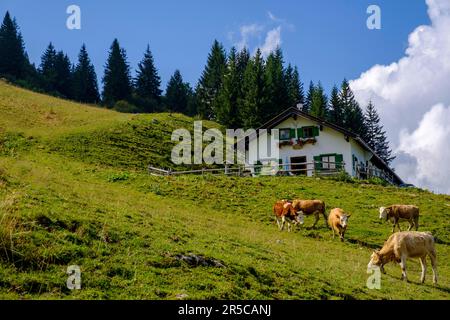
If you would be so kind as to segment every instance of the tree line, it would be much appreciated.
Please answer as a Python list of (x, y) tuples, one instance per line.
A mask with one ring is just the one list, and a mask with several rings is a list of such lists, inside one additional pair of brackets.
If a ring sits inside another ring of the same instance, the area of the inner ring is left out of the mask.
[(246, 47), (239, 51), (234, 47), (227, 53), (222, 44), (215, 40), (212, 46), (203, 72), (195, 88), (183, 80), (180, 70), (176, 70), (169, 80), (164, 95), (161, 89), (161, 81), (149, 45), (145, 51), (142, 59), (138, 64), (135, 77), (131, 75), (131, 67), (127, 60), (126, 50), (120, 46), (119, 40), (115, 39), (110, 47), (102, 81), (102, 92), (98, 86), (96, 71), (90, 59), (85, 44), (81, 47), (76, 64), (72, 64), (69, 58), (63, 51), (57, 51), (51, 42), (41, 57), (41, 64), (37, 67), (30, 62), (25, 49), (24, 41), (16, 21), (7, 11), (0, 29), (0, 75), (18, 84), (33, 90), (51, 94), (80, 102), (98, 104), (121, 112), (142, 113), (169, 111), (216, 121), (229, 128), (257, 128), (290, 106), (301, 106), (302, 111), (333, 123), (357, 134), (389, 164), (394, 159), (384, 130), (375, 106), (370, 102), (363, 111), (356, 100), (347, 79), (339, 87), (334, 86), (328, 98), (321, 83), (310, 83), (306, 91), (300, 77), (298, 68), (290, 64), (286, 64), (280, 47), (264, 58), (259, 48), (253, 56)]

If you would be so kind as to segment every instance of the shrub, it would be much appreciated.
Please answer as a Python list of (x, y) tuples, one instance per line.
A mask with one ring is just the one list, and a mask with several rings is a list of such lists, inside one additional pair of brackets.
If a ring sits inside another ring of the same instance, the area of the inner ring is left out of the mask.
[(108, 181), (111, 182), (124, 181), (128, 180), (130, 176), (129, 175), (128, 173), (116, 173), (108, 176)]
[(138, 113), (139, 111), (137, 107), (127, 101), (121, 100), (117, 102), (116, 103), (113, 108), (113, 110), (124, 113)]

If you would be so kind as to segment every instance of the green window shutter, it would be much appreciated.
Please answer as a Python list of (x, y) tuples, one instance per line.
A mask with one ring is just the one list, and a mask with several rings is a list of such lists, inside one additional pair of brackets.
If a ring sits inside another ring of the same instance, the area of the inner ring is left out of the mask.
[(291, 140), (293, 138), (295, 138), (295, 133), (296, 135), (295, 130), (296, 129), (290, 129), (290, 136)]
[[(322, 157), (320, 156), (314, 156), (315, 168), (316, 171), (320, 171), (322, 168), (322, 163), (321, 165)], [(317, 163), (318, 162), (320, 163)]]
[(313, 130), (313, 134), (315, 137), (319, 136), (319, 127), (314, 127)]
[(280, 165), (283, 164), (283, 160), (281, 159), (279, 159), (279, 163)]
[(343, 157), (343, 155), (341, 154), (336, 154), (335, 158), (336, 164), (336, 168), (341, 169), (342, 169)]
[(296, 129), (298, 130), (298, 137), (300, 138), (304, 138), (304, 133), (303, 128)]

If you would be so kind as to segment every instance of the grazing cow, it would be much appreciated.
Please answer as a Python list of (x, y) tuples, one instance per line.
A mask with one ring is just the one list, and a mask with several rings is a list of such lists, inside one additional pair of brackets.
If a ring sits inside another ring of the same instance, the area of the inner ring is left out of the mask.
[(315, 227), (319, 219), (321, 213), (323, 215), (325, 222), (328, 228), (327, 221), (327, 217), (325, 211), (325, 204), (323, 201), (319, 200), (294, 200), (292, 204), (296, 212), (300, 212), (304, 214), (306, 216), (314, 214), (315, 216), (315, 221), (313, 225), (313, 229)]
[(385, 274), (384, 265), (391, 261), (399, 263), (402, 270), (402, 279), (407, 281), (406, 266), (406, 258), (420, 258), (422, 268), (421, 283), (424, 283), (427, 268), (426, 257), (430, 256), (433, 273), (433, 283), (437, 284), (436, 253), (434, 243), (434, 239), (431, 233), (427, 232), (408, 231), (393, 233), (385, 243), (382, 249), (378, 251), (374, 251), (369, 262), (368, 267), (379, 266), (382, 272)]
[(333, 232), (333, 240), (335, 237), (336, 232), (340, 237), (341, 241), (344, 241), (344, 236), (347, 228), (348, 222), (349, 217), (350, 218), (351, 214), (346, 214), (343, 209), (338, 208), (334, 208), (336, 209), (332, 209), (328, 217), (328, 223), (331, 228)]
[(281, 232), (284, 228), (284, 225), (287, 221), (288, 227), (288, 233), (291, 229), (291, 221), (295, 225), (304, 223), (304, 218), (302, 214), (298, 214), (296, 210), (293, 208), (292, 203), (286, 200), (282, 200), (276, 202), (273, 207), (273, 211), (275, 215), (278, 226)]
[(393, 222), (392, 234), (395, 230), (395, 226), (398, 226), (399, 232), (401, 229), (399, 223), (400, 220), (405, 220), (409, 221), (410, 226), (408, 231), (412, 231), (411, 230), (414, 225), (417, 232), (419, 225), (419, 209), (417, 206), (409, 205), (393, 205), (388, 207), (381, 207), (379, 210), (380, 214), (379, 218), (387, 220), (389, 219)]

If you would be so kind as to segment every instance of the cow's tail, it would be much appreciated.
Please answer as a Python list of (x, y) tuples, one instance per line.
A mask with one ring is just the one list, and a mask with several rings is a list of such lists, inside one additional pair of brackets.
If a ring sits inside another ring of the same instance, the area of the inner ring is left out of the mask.
[(327, 227), (329, 227), (328, 222), (328, 217), (326, 213), (326, 206), (325, 202), (323, 202), (322, 209), (322, 214), (325, 220), (325, 225), (326, 223)]

